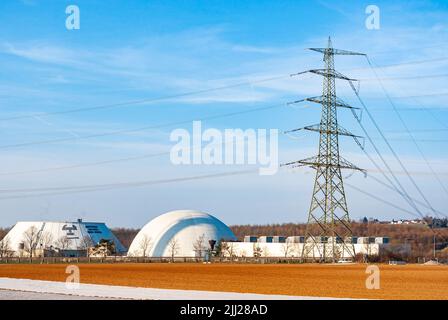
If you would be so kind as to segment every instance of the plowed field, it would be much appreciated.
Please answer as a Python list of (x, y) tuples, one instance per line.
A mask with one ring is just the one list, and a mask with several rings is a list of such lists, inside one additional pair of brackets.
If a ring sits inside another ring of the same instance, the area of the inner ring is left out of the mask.
[[(359, 264), (349, 265), (321, 265), (317, 264), (299, 265), (282, 265), (234, 264), (197, 264), (179, 263), (171, 264), (165, 263), (127, 264), (79, 264), (81, 282), (86, 283), (159, 288), (202, 290), (294, 295), (324, 297), (366, 298), (379, 299), (448, 299), (448, 266), (405, 265), (401, 266), (380, 265), (380, 290), (366, 289), (366, 265)], [(67, 265), (60, 264), (50, 265), (41, 265), (12, 264), (8, 265), (0, 265), (0, 277), (20, 278), (57, 281), (64, 281), (68, 275), (64, 272)]]

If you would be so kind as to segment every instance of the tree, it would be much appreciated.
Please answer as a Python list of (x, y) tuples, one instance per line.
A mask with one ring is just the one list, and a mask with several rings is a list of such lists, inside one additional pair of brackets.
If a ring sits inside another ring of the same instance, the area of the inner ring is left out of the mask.
[(214, 256), (218, 257), (222, 257), (223, 255), (224, 250), (223, 249), (223, 244), (225, 244), (224, 240), (222, 239), (215, 245), (214, 249), (214, 253), (213, 251)]
[(85, 250), (86, 252), (86, 256), (89, 257), (90, 255), (90, 248), (94, 247), (94, 243), (93, 242), (89, 236), (84, 236), (81, 240), (78, 249), (81, 250)]
[(225, 256), (229, 249), (229, 247), (228, 243), (222, 240), (221, 240), (216, 250), (218, 256), (223, 257)]
[(139, 247), (141, 254), (141, 255), (144, 259), (149, 253), (152, 248), (152, 240), (150, 236), (144, 235), (140, 242), (139, 243)]
[(180, 245), (178, 240), (176, 238), (172, 238), (168, 243), (169, 253), (171, 257), (171, 261), (174, 262), (174, 258), (178, 253), (180, 249)]
[(71, 239), (66, 236), (63, 236), (58, 239), (57, 240), (55, 244), (58, 249), (60, 254), (62, 254), (62, 252), (60, 252), (66, 250), (70, 247), (71, 243)]
[(230, 242), (225, 242), (222, 249), (224, 250), (225, 255), (229, 256), (232, 261), (235, 256), (234, 249), (234, 243)]
[(1, 240), (6, 236), (9, 231), (9, 228), (0, 228), (0, 240)]
[(9, 257), (12, 255), (12, 251), (10, 246), (10, 242), (8, 238), (6, 237), (0, 241), (0, 258), (4, 258)]
[(39, 238), (38, 243), (39, 248), (42, 250), (42, 257), (44, 257), (45, 253), (45, 249), (46, 249), (50, 246), (53, 241), (53, 236), (51, 233), (47, 232), (42, 232)]
[(106, 257), (110, 255), (112, 255), (116, 253), (115, 243), (111, 240), (107, 239), (102, 239), (92, 248), (92, 252), (91, 255), (94, 256), (99, 256)]
[(260, 258), (262, 254), (262, 250), (258, 244), (254, 243), (253, 246), (253, 257), (256, 258)]
[(43, 263), (45, 255), (45, 251), (47, 248), (51, 243), (53, 238), (51, 233), (47, 232), (41, 232), (39, 236), (39, 237), (37, 246), (39, 250), (40, 248), (41, 263)]
[(200, 235), (202, 236), (197, 237), (199, 238), (193, 243), (193, 247), (195, 252), (196, 257), (203, 257), (204, 255), (204, 251), (206, 250), (205, 243), (205, 234)]
[(289, 241), (286, 241), (286, 242), (282, 244), (282, 248), (281, 248), (285, 258), (289, 256), (292, 252), (293, 248), (293, 243)]
[(39, 231), (35, 226), (32, 226), (26, 230), (23, 235), (23, 250), (29, 255), (30, 259), (30, 261), (33, 257), (37, 246), (38, 245)]

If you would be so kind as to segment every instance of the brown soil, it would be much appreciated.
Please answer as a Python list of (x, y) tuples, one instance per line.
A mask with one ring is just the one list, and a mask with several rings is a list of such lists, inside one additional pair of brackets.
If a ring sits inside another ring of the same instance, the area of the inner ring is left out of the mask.
[[(380, 265), (380, 290), (367, 290), (365, 283), (367, 278), (366, 265), (359, 264), (349, 265), (320, 265), (316, 264), (294, 265), (212, 264), (207, 265), (182, 263), (176, 264), (162, 264), (158, 263), (140, 264), (127, 264), (79, 264), (81, 282), (86, 283), (163, 288), (259, 293), (267, 294), (301, 295), (306, 296), (384, 299), (448, 299), (448, 266), (440, 266), (407, 265), (401, 266)], [(43, 280), (64, 281), (68, 275), (65, 272), (66, 265), (61, 264), (49, 265), (0, 265), (0, 277), (22, 278)]]

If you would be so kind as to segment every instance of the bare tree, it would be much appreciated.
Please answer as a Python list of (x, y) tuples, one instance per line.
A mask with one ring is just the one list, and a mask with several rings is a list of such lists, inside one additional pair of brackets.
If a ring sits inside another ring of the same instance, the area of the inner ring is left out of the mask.
[(58, 239), (57, 240), (55, 244), (61, 254), (61, 251), (66, 250), (68, 249), (71, 244), (71, 239), (66, 236), (63, 236)]
[(0, 228), (0, 239), (2, 239), (6, 236), (9, 231), (9, 228)]
[(147, 256), (152, 248), (152, 241), (151, 237), (150, 237), (146, 235), (145, 234), (139, 243), (139, 247), (141, 255), (144, 259)]
[(285, 258), (292, 254), (293, 248), (293, 243), (289, 241), (286, 241), (286, 242), (282, 244), (282, 248), (281, 249), (283, 253)]
[(224, 257), (227, 253), (229, 249), (229, 247), (228, 243), (221, 240), (219, 243), (218, 248), (218, 252), (220, 257)]
[(43, 263), (45, 256), (45, 251), (47, 248), (52, 242), (53, 238), (51, 233), (47, 232), (40, 232), (37, 247), (39, 249), (39, 253), (41, 258), (41, 263)]
[(46, 249), (50, 246), (53, 241), (53, 236), (51, 233), (47, 232), (42, 232), (39, 237), (38, 241), (38, 245), (42, 251), (42, 257), (44, 257), (45, 253), (45, 249)]
[(32, 259), (34, 255), (37, 245), (38, 245), (39, 231), (35, 226), (32, 226), (26, 230), (23, 235), (23, 250), (29, 255), (30, 259)]
[(80, 250), (85, 250), (86, 252), (86, 256), (89, 257), (90, 255), (90, 248), (94, 247), (94, 243), (93, 242), (89, 236), (84, 236), (80, 241), (78, 248)]
[(11, 250), (9, 238), (5, 237), (0, 242), (0, 258), (6, 258), (11, 256), (12, 254), (12, 250)]
[(225, 244), (225, 248), (223, 248), (225, 251), (226, 255), (228, 255), (232, 261), (235, 256), (234, 249), (234, 243), (230, 242), (231, 243), (227, 242)]
[(203, 234), (193, 243), (193, 247), (195, 252), (196, 257), (201, 257), (201, 259), (204, 255), (204, 251), (206, 250), (205, 241), (205, 234)]
[(263, 251), (260, 247), (260, 246), (255, 243), (253, 245), (253, 257), (258, 258), (260, 258), (262, 254), (262, 250)]
[(172, 238), (168, 243), (169, 253), (171, 257), (171, 261), (174, 262), (174, 258), (178, 253), (180, 249), (180, 245), (178, 240), (176, 238)]

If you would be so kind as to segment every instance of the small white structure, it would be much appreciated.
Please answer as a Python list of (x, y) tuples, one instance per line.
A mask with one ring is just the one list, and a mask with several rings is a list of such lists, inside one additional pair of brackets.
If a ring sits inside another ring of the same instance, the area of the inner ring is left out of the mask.
[(128, 252), (128, 256), (147, 257), (192, 257), (205, 256), (208, 250), (211, 249), (210, 240), (215, 241), (216, 245), (222, 240), (232, 241), (236, 239), (232, 231), (221, 221), (209, 214), (193, 210), (178, 210), (163, 214), (153, 219), (143, 227), (132, 242)]
[(127, 252), (124, 247), (111, 231), (104, 223), (94, 222), (84, 222), (80, 219), (75, 222), (55, 222), (33, 221), (17, 222), (13, 228), (8, 233), (3, 240), (7, 245), (14, 256), (30, 256), (31, 246), (33, 252), (33, 256), (51, 255), (53, 253), (59, 255), (76, 257), (86, 255), (87, 249), (99, 244), (103, 240), (112, 241), (115, 247), (116, 253), (121, 254)]

